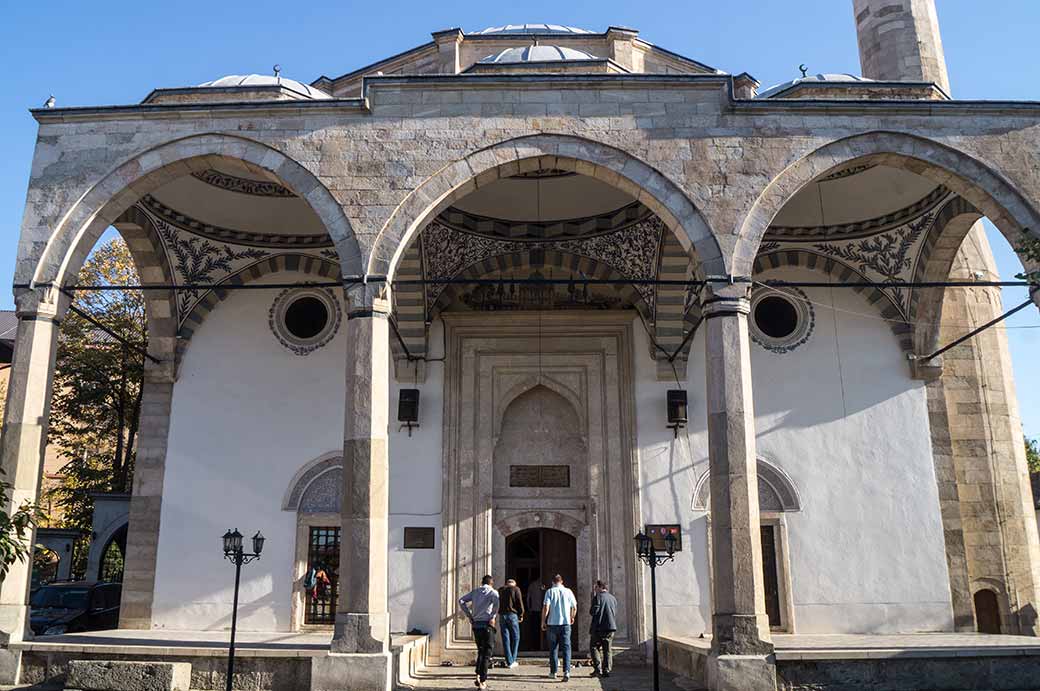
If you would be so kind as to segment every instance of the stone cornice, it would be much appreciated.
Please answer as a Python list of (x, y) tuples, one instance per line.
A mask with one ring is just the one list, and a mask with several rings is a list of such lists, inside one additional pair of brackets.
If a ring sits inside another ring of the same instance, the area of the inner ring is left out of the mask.
[(478, 89), (500, 87), (515, 89), (648, 88), (725, 89), (728, 103), (722, 107), (733, 113), (799, 113), (885, 115), (951, 116), (992, 114), (1040, 119), (1040, 101), (1002, 101), (819, 99), (739, 99), (735, 97), (734, 77), (730, 75), (700, 74), (677, 75), (635, 74), (616, 74), (567, 75), (495, 74), (422, 75), (402, 76), (388, 75), (363, 77), (362, 98), (212, 103), (150, 104), (31, 109), (30, 113), (40, 124), (130, 118), (177, 118), (185, 114), (232, 117), (246, 113), (253, 115), (291, 116), (309, 113), (341, 113), (351, 110), (363, 115), (369, 112), (368, 96), (378, 99), (378, 92), (381, 87), (427, 89)]
[(67, 122), (127, 119), (157, 119), (178, 118), (187, 113), (200, 117), (209, 116), (236, 116), (246, 113), (253, 115), (291, 116), (317, 112), (338, 113), (345, 111), (368, 112), (367, 103), (362, 98), (308, 100), (304, 99), (275, 101), (185, 103), (169, 104), (143, 104), (96, 106), (82, 106), (63, 108), (35, 108), (28, 111), (39, 124), (54, 124)]

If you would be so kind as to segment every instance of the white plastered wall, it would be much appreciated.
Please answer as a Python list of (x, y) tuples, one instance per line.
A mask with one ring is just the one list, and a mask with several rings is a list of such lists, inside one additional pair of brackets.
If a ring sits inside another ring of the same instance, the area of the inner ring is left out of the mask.
[[(814, 306), (815, 326), (811, 339), (790, 353), (777, 354), (751, 343), (758, 454), (791, 476), (801, 499), (801, 511), (787, 514), (795, 628), (800, 633), (952, 631), (952, 614), (923, 383), (910, 378), (904, 355), (888, 325), (879, 319), (878, 310), (850, 289), (805, 289)], [(692, 510), (693, 485), (707, 470), (706, 414), (704, 404), (704, 343), (701, 333), (693, 340), (687, 382), (690, 424), (675, 441), (665, 425), (665, 391), (676, 383), (656, 382), (642, 327), (635, 321), (638, 382), (636, 388), (644, 523), (681, 522), (684, 530), (684, 553), (659, 571), (658, 596), (661, 631), (682, 637), (710, 631), (710, 588), (705, 515)], [(803, 270), (783, 269), (769, 273), (768, 278), (820, 280), (821, 275)]]
[[(219, 539), (225, 530), (237, 528), (248, 537), (260, 529), (267, 538), (262, 559), (243, 568), (239, 615), (241, 630), (288, 631), (291, 627), (292, 577), (296, 546), (296, 514), (280, 508), (291, 480), (300, 468), (321, 455), (342, 450), (344, 407), (345, 316), (333, 341), (302, 358), (283, 347), (268, 327), (268, 310), (278, 291), (236, 291), (216, 307), (195, 334), (185, 356), (174, 392), (161, 519), (153, 625), (158, 628), (189, 630), (229, 628), (234, 568), (223, 559)], [(410, 437), (393, 423), (390, 432), (391, 475), (389, 564), (391, 625), (394, 632), (416, 627), (432, 632), (437, 626), (439, 603), (441, 460), (441, 363), (429, 364), (427, 383), (421, 386), (420, 426)], [(404, 526), (435, 526), (436, 550), (403, 550)], [(305, 274), (284, 273), (264, 278), (271, 283), (314, 280)], [(391, 380), (391, 420), (396, 420), (397, 389), (402, 386)]]
[[(923, 387), (911, 378), (894, 336), (884, 322), (826, 309), (824, 305), (875, 316), (877, 310), (851, 290), (807, 290), (817, 305), (813, 338), (790, 354), (778, 355), (751, 344), (759, 452), (794, 479), (803, 510), (788, 515), (794, 611), (798, 632), (940, 631), (951, 627), (949, 595)], [(304, 358), (291, 354), (267, 328), (272, 291), (239, 291), (218, 306), (192, 338), (174, 394), (156, 583), (155, 626), (173, 629), (228, 628), (233, 568), (221, 557), (219, 537), (228, 527), (269, 537), (262, 560), (243, 569), (239, 625), (245, 630), (289, 630), (296, 515), (281, 510), (281, 501), (294, 474), (308, 461), (342, 447), (344, 329), (325, 347)], [(636, 416), (642, 484), (642, 523), (681, 521), (685, 548), (675, 563), (662, 566), (658, 595), (661, 631), (693, 637), (711, 628), (706, 517), (691, 508), (696, 481), (707, 469), (702, 335), (694, 338), (687, 381), (691, 423), (676, 441), (665, 427), (664, 392), (675, 383), (657, 382), (644, 331), (635, 320)], [(443, 362), (430, 362), (425, 384), (391, 383), (391, 419), (395, 421), (398, 388), (420, 388), (420, 427), (409, 436), (392, 422), (389, 563), (392, 630), (438, 629), (441, 531), (441, 433)], [(434, 526), (435, 550), (404, 550), (404, 526)], [(431, 330), (431, 358), (440, 357), (441, 327), (438, 321)], [(816, 274), (786, 270), (775, 277), (818, 279)], [(306, 280), (304, 275), (281, 274), (277, 280)]]

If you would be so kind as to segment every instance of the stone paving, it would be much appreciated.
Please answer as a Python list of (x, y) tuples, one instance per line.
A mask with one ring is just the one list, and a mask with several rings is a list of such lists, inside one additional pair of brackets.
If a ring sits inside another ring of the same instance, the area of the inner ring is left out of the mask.
[[(653, 687), (652, 672), (649, 667), (619, 667), (606, 679), (590, 677), (591, 669), (587, 667), (575, 668), (569, 682), (563, 682), (562, 677), (555, 680), (549, 679), (547, 667), (542, 665), (524, 664), (514, 670), (494, 669), (489, 673), (488, 684), (489, 691), (535, 691), (543, 689), (557, 689), (561, 691), (650, 691)], [(416, 684), (399, 688), (419, 690), (432, 689), (457, 689), (461, 691), (475, 689), (473, 667), (437, 667), (426, 670), (420, 674)], [(699, 688), (691, 681), (678, 677), (662, 669), (661, 678), (661, 691), (693, 691)]]

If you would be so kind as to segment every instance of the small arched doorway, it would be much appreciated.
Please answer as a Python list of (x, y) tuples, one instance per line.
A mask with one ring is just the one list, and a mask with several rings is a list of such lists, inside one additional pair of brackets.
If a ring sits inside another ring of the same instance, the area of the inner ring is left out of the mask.
[(975, 592), (973, 599), (975, 608), (976, 622), (978, 632), (990, 634), (1002, 634), (1000, 610), (997, 594), (993, 591), (988, 589), (982, 589)]
[[(561, 531), (547, 528), (535, 528), (514, 533), (506, 538), (505, 569), (505, 578), (514, 578), (524, 595), (527, 614), (521, 628), (520, 650), (528, 652), (548, 651), (544, 635), (540, 630), (540, 612), (543, 592), (541, 586), (550, 585), (554, 576), (559, 573), (563, 578), (565, 585), (573, 590), (577, 582), (577, 545), (574, 537)], [(579, 622), (577, 617), (572, 630), (572, 650), (577, 651)]]

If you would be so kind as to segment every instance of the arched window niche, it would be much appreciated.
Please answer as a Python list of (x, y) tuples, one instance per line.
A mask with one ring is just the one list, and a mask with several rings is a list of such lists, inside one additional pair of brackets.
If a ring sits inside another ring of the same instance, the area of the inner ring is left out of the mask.
[[(282, 506), (283, 510), (296, 512), (296, 545), (294, 561), (291, 618), (293, 630), (325, 629), (333, 627), (338, 593), (338, 583), (342, 490), (342, 455), (338, 452), (330, 452), (304, 465), (290, 482)], [(323, 581), (322, 574), (329, 580)]]
[[(757, 464), (759, 503), (764, 579), (765, 609), (769, 618), (771, 631), (795, 634), (795, 619), (791, 581), (790, 555), (786, 514), (801, 511), (801, 501), (791, 478), (773, 462), (759, 458)], [(699, 478), (694, 490), (693, 511), (705, 512), (709, 561), (711, 559), (710, 500), (710, 483), (709, 472), (705, 471)]]

